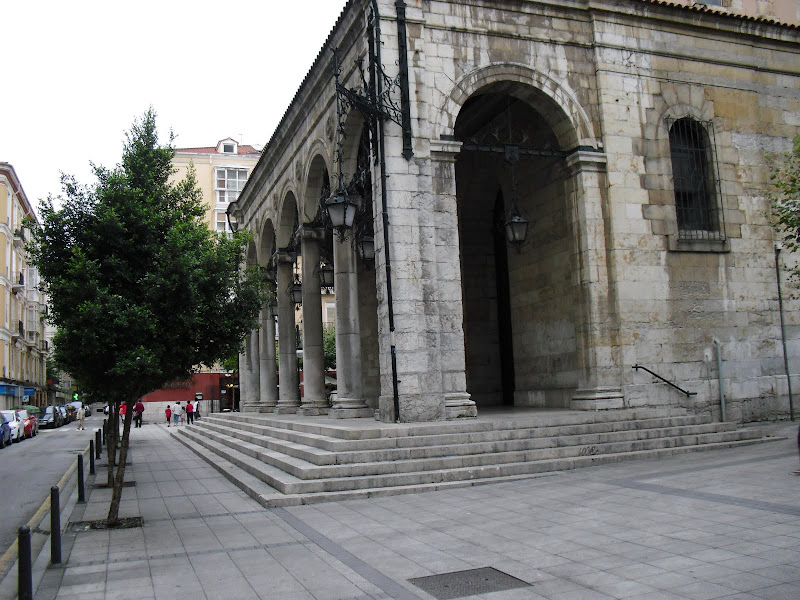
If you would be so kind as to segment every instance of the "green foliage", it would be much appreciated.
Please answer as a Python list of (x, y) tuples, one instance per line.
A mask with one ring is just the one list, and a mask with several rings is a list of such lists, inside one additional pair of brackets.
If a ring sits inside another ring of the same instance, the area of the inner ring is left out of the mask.
[(192, 171), (179, 183), (171, 183), (173, 147), (159, 145), (154, 110), (148, 110), (127, 135), (121, 164), (112, 170), (94, 166), (97, 182), (91, 186), (80, 185), (72, 176), (62, 176), (61, 208), (56, 210), (52, 196), (41, 205), (42, 227), (34, 230), (28, 250), (44, 282), (50, 301), (50, 319), (58, 328), (54, 341), (54, 357), (58, 366), (71, 375), (80, 388), (98, 397), (122, 399), (136, 398), (177, 379), (187, 378), (195, 365), (208, 364), (238, 353), (245, 334), (257, 326), (257, 315), (266, 300), (265, 278), (256, 266), (240, 271), (246, 245), (252, 241), (246, 232), (229, 237), (210, 231), (204, 222), (205, 208)]
[(335, 327), (332, 323), (323, 328), (323, 340), (324, 362), (325, 369), (336, 369), (336, 334)]
[[(800, 247), (800, 135), (794, 139), (792, 150), (785, 155), (779, 163), (773, 165), (771, 179), (773, 190), (770, 196), (771, 209), (776, 228), (781, 236), (788, 250), (795, 251)], [(794, 267), (794, 275), (798, 277), (798, 267)]]

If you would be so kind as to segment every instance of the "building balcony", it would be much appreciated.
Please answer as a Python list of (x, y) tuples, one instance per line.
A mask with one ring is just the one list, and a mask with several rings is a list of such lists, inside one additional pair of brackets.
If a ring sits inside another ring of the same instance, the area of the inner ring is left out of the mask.
[(21, 248), (25, 243), (24, 229), (15, 229), (13, 236), (13, 245), (17, 248)]
[(22, 272), (18, 273), (18, 277), (14, 283), (12, 283), (12, 291), (15, 293), (20, 293), (24, 292), (25, 288), (24, 276)]

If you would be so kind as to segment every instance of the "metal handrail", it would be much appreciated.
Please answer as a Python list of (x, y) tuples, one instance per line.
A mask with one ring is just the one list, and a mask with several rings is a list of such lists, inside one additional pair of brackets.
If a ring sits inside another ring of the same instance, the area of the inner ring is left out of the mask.
[(671, 382), (662, 377), (651, 370), (643, 366), (637, 364), (632, 367), (635, 370), (642, 369), (646, 371), (655, 377), (671, 386), (690, 397), (690, 396), (697, 395), (697, 392), (690, 392), (683, 389)]

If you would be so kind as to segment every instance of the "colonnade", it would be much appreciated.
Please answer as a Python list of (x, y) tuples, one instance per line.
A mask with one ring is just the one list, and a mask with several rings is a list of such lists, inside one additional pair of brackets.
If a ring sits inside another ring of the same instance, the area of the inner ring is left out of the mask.
[[(265, 305), (261, 313), (260, 328), (251, 332), (245, 344), (246, 351), (239, 358), (241, 411), (246, 412), (315, 415), (328, 415), (336, 418), (369, 417), (374, 416), (374, 409), (368, 406), (362, 381), (358, 295), (358, 268), (355, 250), (350, 240), (334, 241), (334, 285), (336, 292), (336, 354), (337, 392), (329, 399), (326, 392), (325, 381), (321, 287), (319, 273), (321, 246), (324, 242), (324, 230), (302, 226), (298, 232), (302, 293), (303, 394), (300, 393), (295, 323), (296, 307), (289, 292), (293, 283), (297, 255), (286, 248), (278, 249), (273, 258), (277, 271), (275, 294), (277, 305)], [(276, 357), (276, 315), (277, 319), (277, 362)]]

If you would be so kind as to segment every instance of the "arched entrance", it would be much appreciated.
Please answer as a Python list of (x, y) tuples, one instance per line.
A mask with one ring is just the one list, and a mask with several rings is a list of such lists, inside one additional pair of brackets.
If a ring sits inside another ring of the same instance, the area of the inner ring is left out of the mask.
[[(556, 133), (554, 127), (564, 127), (565, 119), (552, 99), (526, 85), (500, 81), (481, 88), (463, 104), (455, 125), (455, 138), (462, 143), (455, 167), (458, 208), (467, 383), (467, 390), (478, 406), (569, 406), (570, 397), (579, 384), (578, 334), (581, 311), (574, 216), (568, 210), (567, 190), (571, 179), (566, 159), (571, 148), (564, 148), (562, 140), (574, 137)], [(507, 241), (503, 225), (514, 207), (530, 221), (525, 243), (519, 247)]]

